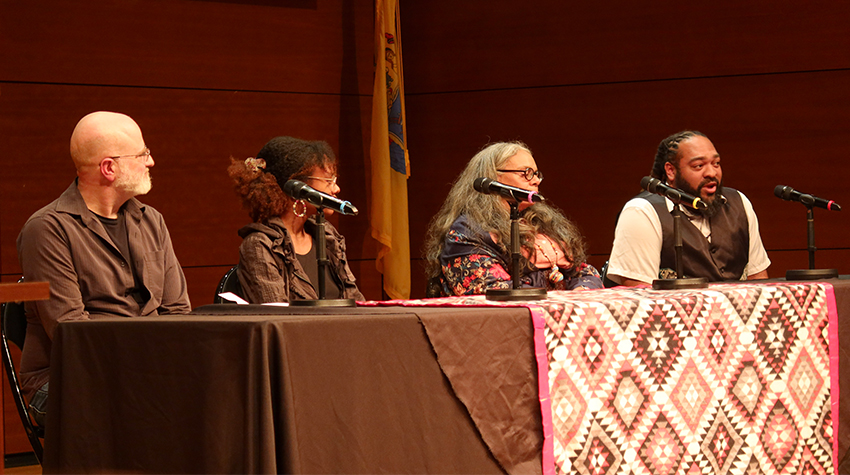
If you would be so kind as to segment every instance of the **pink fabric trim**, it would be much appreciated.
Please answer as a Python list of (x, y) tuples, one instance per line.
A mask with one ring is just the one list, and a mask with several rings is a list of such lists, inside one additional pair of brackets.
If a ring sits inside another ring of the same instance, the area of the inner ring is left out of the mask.
[(839, 376), (839, 353), (838, 320), (837, 308), (833, 286), (827, 283), (823, 283), (827, 299), (829, 325), (828, 329), (829, 343), (830, 380), (831, 386), (830, 392), (831, 402), (831, 413), (833, 424), (833, 462), (835, 474), (838, 475), (839, 460), (837, 460), (838, 451), (839, 421), (840, 385)]
[[(545, 340), (545, 310), (533, 303), (487, 301), (483, 295), (462, 297), (462, 303), (457, 301), (459, 297), (449, 297), (418, 300), (402, 300), (358, 302), (359, 305), (367, 306), (450, 307), (480, 306), (485, 307), (527, 307), (531, 313), (534, 330), (535, 357), (538, 371), (538, 388), (544, 436), (542, 458), (542, 475), (554, 475), (555, 471), (552, 410), (548, 369), (548, 351)], [(838, 317), (833, 285), (826, 283), (822, 283), (827, 298), (830, 377), (831, 412), (833, 423), (833, 462), (835, 474), (839, 475), (836, 458), (838, 450), (839, 406), (839, 360)]]
[(554, 457), (552, 412), (549, 386), (548, 363), (548, 351), (545, 341), (545, 328), (546, 324), (543, 310), (539, 306), (530, 305), (526, 306), (531, 312), (534, 329), (534, 335), (535, 353), (538, 371), (538, 388), (541, 410), (544, 440), (543, 444), (542, 461), (543, 475), (554, 475), (555, 469)]
[[(392, 306), (415, 307), (468, 307), (473, 305), (464, 299), (464, 303), (451, 302), (452, 300), (457, 301), (457, 299), (466, 297), (471, 299), (477, 296), (471, 295), (470, 296), (450, 297), (445, 297), (417, 300), (398, 300), (376, 301), (369, 301), (357, 302), (358, 306)], [(513, 306), (525, 306), (523, 305), (505, 305), (500, 303), (483, 300), (483, 296), (478, 296), (481, 297), (480, 305), (476, 302), (474, 306), (492, 307)]]

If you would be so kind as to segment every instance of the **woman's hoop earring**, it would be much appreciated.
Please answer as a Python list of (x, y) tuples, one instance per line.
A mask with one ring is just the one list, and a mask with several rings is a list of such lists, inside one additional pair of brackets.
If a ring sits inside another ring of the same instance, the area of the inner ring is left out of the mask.
[[(302, 199), (294, 202), (292, 208), (293, 212), (296, 216), (300, 218), (305, 216), (306, 214), (307, 209), (306, 202)], [(301, 204), (302, 208), (301, 212), (299, 214), (298, 207), (299, 203)]]

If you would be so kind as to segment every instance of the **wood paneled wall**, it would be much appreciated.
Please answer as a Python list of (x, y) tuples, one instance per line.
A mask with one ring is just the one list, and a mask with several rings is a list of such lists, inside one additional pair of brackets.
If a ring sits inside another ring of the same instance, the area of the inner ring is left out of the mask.
[[(160, 210), (167, 220), (178, 257), (185, 269), (194, 306), (211, 302), (218, 278), (237, 260), (238, 228), (250, 220), (230, 186), (225, 170), (231, 156), (241, 159), (255, 154), (267, 140), (279, 134), (329, 141), (342, 161), (341, 186), (347, 198), (366, 209), (364, 150), (368, 150), (372, 79), (372, 4), (353, 0), (252, 2), (190, 1), (129, 2), (100, 0), (79, 4), (57, 1), (36, 5), (7, 1), (0, 2), (0, 131), (0, 159), (4, 165), (0, 193), (0, 273), (11, 279), (20, 273), (14, 241), (27, 216), (59, 195), (75, 177), (68, 153), (68, 139), (77, 119), (94, 110), (113, 110), (130, 114), (140, 125), (157, 164), (152, 171), (154, 190), (142, 200)], [(366, 214), (337, 223), (347, 237), (369, 298), (382, 296), (369, 241), (364, 238), (368, 224)], [(373, 260), (371, 267), (359, 259)]]
[[(411, 154), (410, 207), (420, 218), (411, 219), (412, 249), (420, 249), (428, 220), (438, 209), (456, 176), (479, 149), (492, 141), (521, 140), (528, 144), (546, 178), (540, 190), (578, 224), (588, 240), (591, 264), (602, 266), (610, 253), (616, 215), (627, 200), (638, 192), (640, 179), (649, 173), (658, 143), (668, 135), (686, 129), (699, 129), (711, 138), (722, 156), (725, 184), (743, 191), (753, 202), (772, 264), (769, 274), (783, 277), (786, 269), (807, 267), (805, 206), (775, 199), (773, 189), (778, 183), (835, 200), (850, 209), (850, 194), (842, 179), (850, 170), (850, 26), (850, 4), (843, 2), (628, 2), (555, 2), (533, 3), (437, 0), (401, 3), (409, 143)], [(850, 274), (850, 246), (846, 212), (815, 211), (817, 263)], [(414, 264), (414, 290), (424, 294), (423, 266)]]
[[(566, 2), (520, 3), (507, 0), (401, 1), (411, 174), (409, 184), (414, 297), (424, 297), (425, 280), (419, 256), (427, 224), (467, 160), (487, 142), (519, 139), (528, 143), (546, 177), (541, 190), (576, 221), (588, 239), (592, 263), (601, 267), (610, 251), (616, 214), (648, 172), (659, 140), (688, 127), (706, 132), (722, 154), (726, 184), (744, 191), (755, 205), (775, 276), (806, 265), (805, 207), (773, 198), (772, 187), (782, 183), (850, 205), (844, 181), (850, 153), (850, 4), (824, 1), (684, 2)], [(20, 2), (0, 0), (0, 277), (6, 282), (20, 275), (14, 241), (27, 216), (59, 195), (75, 177), (66, 147), (77, 119), (99, 109), (122, 111), (137, 119), (156, 160), (153, 191), (142, 200), (163, 212), (189, 283), (193, 306), (210, 303), (219, 277), (237, 260), (238, 228), (248, 221), (224, 173), (230, 157), (252, 157), (270, 137), (283, 134), (328, 141), (339, 154), (343, 195), (365, 211), (371, 105), (373, 2), (369, 0), (151, 0), (143, 2), (113, 0)], [(335, 220), (347, 239), (349, 257), (366, 298), (381, 299), (380, 278), (374, 267), (375, 250), (365, 214)], [(845, 214), (816, 211), (818, 264), (850, 273), (850, 251)], [(7, 437), (6, 453), (26, 450), (26, 440)], [(7, 429), (20, 431), (15, 413), (6, 413)]]
[[(209, 1), (187, 0), (153, 0), (142, 2), (115, 0), (22, 2), (0, 0), (0, 211), (0, 272), (4, 281), (16, 280), (20, 274), (14, 240), (28, 216), (60, 195), (76, 176), (68, 152), (69, 137), (78, 119), (94, 110), (112, 110), (126, 113), (138, 121), (156, 162), (152, 172), (154, 189), (141, 200), (157, 208), (166, 218), (177, 255), (184, 268), (193, 306), (211, 303), (218, 280), (238, 259), (238, 229), (250, 220), (233, 191), (225, 170), (231, 156), (241, 159), (254, 155), (272, 136), (285, 135), (329, 141), (340, 160), (343, 195), (362, 209), (367, 208), (363, 151), (368, 151), (373, 71), (373, 7), (370, 1), (341, 0)], [(368, 298), (381, 299), (380, 277), (374, 266), (375, 249), (368, 236), (367, 215), (334, 220), (348, 240), (349, 254), (362, 291)], [(16, 414), (7, 397), (5, 424), (7, 428), (6, 454), (29, 450)]]

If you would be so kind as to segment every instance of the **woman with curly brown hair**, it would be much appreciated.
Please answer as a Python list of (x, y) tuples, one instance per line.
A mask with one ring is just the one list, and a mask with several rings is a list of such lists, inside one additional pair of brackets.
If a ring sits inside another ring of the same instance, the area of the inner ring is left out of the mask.
[[(482, 294), (489, 289), (506, 289), (511, 287), (510, 264), (510, 215), (508, 202), (501, 196), (477, 193), (472, 185), (476, 178), (485, 177), (514, 187), (536, 191), (543, 177), (526, 145), (519, 142), (490, 144), (474, 156), (454, 183), (443, 206), (431, 222), (426, 236), (425, 251), (429, 281), (427, 295), (431, 297), (457, 295)], [(524, 202), (519, 204), (520, 216), (520, 239), (523, 257), (521, 281), (523, 287), (540, 287), (552, 290), (570, 290), (580, 288), (602, 288), (598, 272), (585, 262), (586, 254), (584, 242), (577, 228), (557, 209), (544, 203), (531, 204)]]
[[(338, 193), (336, 159), (330, 146), (324, 141), (309, 141), (284, 136), (271, 139), (255, 157), (240, 161), (232, 159), (228, 171), (243, 202), (254, 222), (240, 229), (239, 234), (243, 239), (237, 275), (245, 298), (251, 303), (284, 302), (301, 299), (317, 299), (318, 270), (314, 240), (316, 208), (303, 200), (293, 200), (282, 191), (282, 185), (291, 179), (300, 180), (319, 191), (334, 196)], [(325, 275), (326, 298), (364, 300), (347, 262), (344, 237), (329, 223), (325, 223), (325, 237), (330, 264)], [(324, 213), (333, 213), (328, 208)]]

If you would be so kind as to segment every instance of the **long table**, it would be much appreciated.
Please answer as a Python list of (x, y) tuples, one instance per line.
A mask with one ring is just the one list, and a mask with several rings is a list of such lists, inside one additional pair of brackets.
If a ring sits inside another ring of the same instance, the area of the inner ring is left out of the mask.
[[(61, 323), (54, 335), (44, 473), (102, 472), (241, 473), (541, 473), (544, 439), (534, 347), (534, 329), (527, 307), (359, 307), (355, 309), (278, 308), (222, 305), (202, 307), (193, 316), (103, 320)], [(836, 464), (844, 458), (850, 443), (850, 404), (841, 404)], [(850, 315), (850, 283), (834, 280), (839, 315)], [(850, 325), (838, 325), (842, 361), (850, 359)], [(850, 376), (841, 374), (842, 396), (850, 392)], [(614, 295), (608, 291), (595, 291), (601, 301)]]
[[(420, 320), (447, 315), (443, 309), (366, 308), (322, 310), (226, 306), (223, 314), (127, 319), (108, 319), (60, 324), (54, 335), (53, 358), (43, 473), (120, 472), (171, 473), (503, 473), (480, 438), (467, 411), (456, 398), (433, 353)], [(527, 309), (516, 308), (497, 312), (502, 325), (530, 342), (532, 329)], [(464, 309), (465, 320), (490, 319), (493, 309)], [(530, 370), (534, 363), (530, 346), (523, 365)]]

